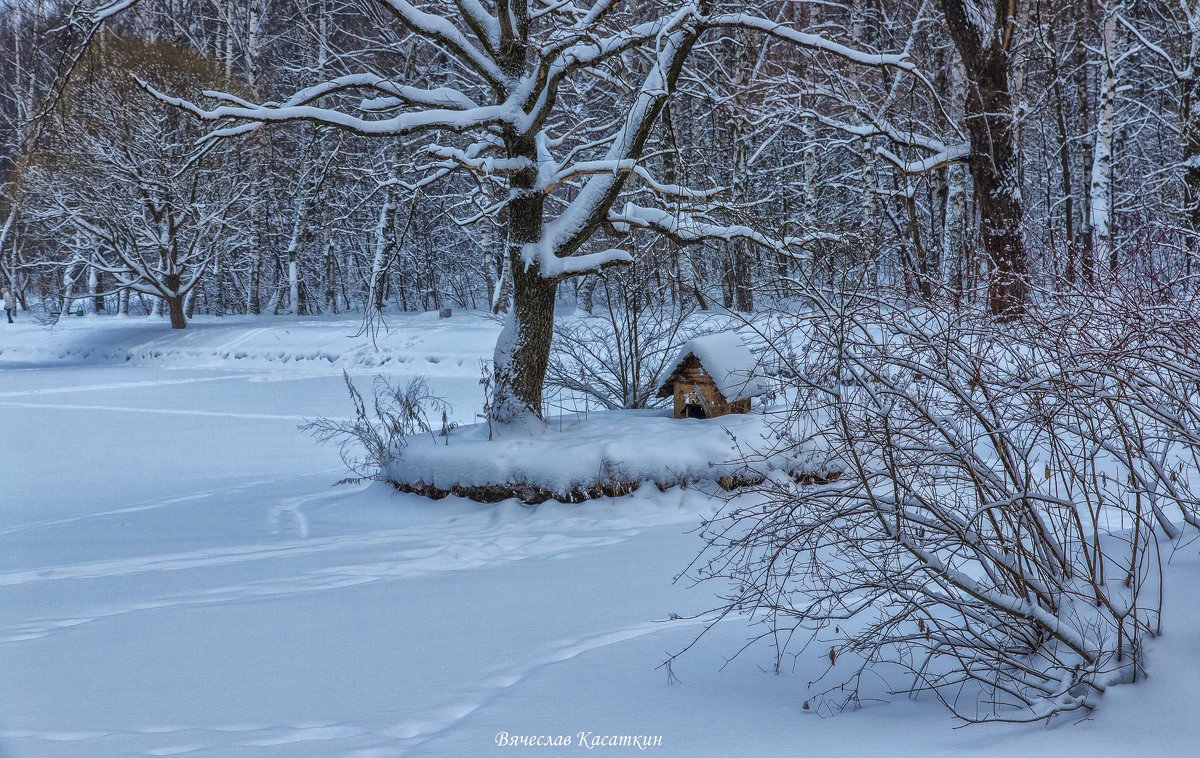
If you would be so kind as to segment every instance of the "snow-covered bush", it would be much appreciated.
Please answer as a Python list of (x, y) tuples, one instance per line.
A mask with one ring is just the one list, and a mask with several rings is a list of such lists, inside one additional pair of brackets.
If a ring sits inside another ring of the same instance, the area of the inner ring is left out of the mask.
[(733, 580), (717, 616), (750, 613), (764, 625), (761, 637), (775, 644), (778, 663), (816, 639), (831, 665), (806, 707), (856, 705), (868, 672), (885, 680), (890, 693), (932, 693), (963, 721), (1030, 721), (1091, 707), (1108, 687), (1143, 674), (1142, 640), (1161, 631), (1160, 548), (1199, 523), (1193, 485), (1200, 470), (1200, 326), (1191, 303), (1153, 301), (1115, 292), (1095, 297), (1049, 296), (1023, 321), (1000, 324), (983, 313), (934, 308), (910, 309), (868, 296), (820, 296), (777, 337), (785, 372), (796, 377), (792, 410), (780, 425), (784, 440), (829, 447), (840, 477), (814, 484), (773, 475), (759, 489), (759, 498), (737, 499), (706, 528), (709, 550), (693, 570), (698, 578)]
[(354, 407), (354, 417), (349, 419), (318, 418), (301, 425), (301, 430), (310, 432), (319, 442), (336, 442), (343, 461), (354, 476), (340, 480), (339, 484), (382, 479), (386, 466), (401, 454), (409, 436), (426, 433), (434, 435), (431, 417), (437, 423), (440, 415), (440, 430), (444, 437), (448, 430), (447, 411), (451, 408), (444, 400), (432, 394), (424, 377), (414, 377), (402, 388), (381, 376), (375, 377), (372, 387), (372, 400), (370, 408), (348, 374), (343, 371), (344, 380)]

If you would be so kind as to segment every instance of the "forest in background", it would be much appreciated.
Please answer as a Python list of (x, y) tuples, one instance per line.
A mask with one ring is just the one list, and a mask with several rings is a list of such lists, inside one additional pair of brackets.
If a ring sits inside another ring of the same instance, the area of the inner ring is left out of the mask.
[[(692, 49), (667, 99), (614, 209), (677, 186), (661, 210), (724, 230), (716, 235), (614, 223), (614, 211), (580, 252), (620, 247), (636, 258), (635, 266), (569, 279), (556, 298), (591, 311), (596, 293), (630, 292), (679, 307), (723, 307), (749, 313), (814, 284), (851, 282), (920, 298), (984, 301), (990, 281), (1012, 274), (1020, 288), (1059, 290), (1123, 281), (1164, 285), (1192, 274), (1200, 225), (1200, 3), (1195, 0), (848, 0), (829, 2), (714, 3), (709, 13), (747, 11), (858, 52), (904, 56), (905, 66), (861, 65), (845, 56), (734, 25), (707, 35)], [(165, 104), (137, 83), (201, 103), (206, 89), (231, 93), (256, 103), (283, 102), (306, 87), (369, 70), (428, 91), (470, 79), (460, 59), (388, 15), (388, 4), (368, 0), (144, 0), (134, 4), (4, 0), (0, 32), (0, 269), (27, 310), (176, 314), (177, 326), (195, 314), (506, 308), (509, 288), (507, 175), (464, 153), (454, 134), (366, 136), (315, 121), (255, 129), (233, 139), (200, 142), (213, 126)], [(627, 112), (652, 58), (645, 48), (631, 46), (560, 86), (546, 132), (580, 161), (605, 150), (612, 123)], [(629, 27), (672, 11), (671, 2), (609, 2), (608, 27)], [(551, 25), (583, 14), (570, 3), (535, 2), (532, 23)], [(445, 1), (424, 4), (452, 19), (468, 17), (474, 3)], [(383, 117), (398, 106), (377, 95), (361, 105)], [(569, 199), (587, 172), (561, 177)], [(596, 288), (601, 275), (621, 286)]]

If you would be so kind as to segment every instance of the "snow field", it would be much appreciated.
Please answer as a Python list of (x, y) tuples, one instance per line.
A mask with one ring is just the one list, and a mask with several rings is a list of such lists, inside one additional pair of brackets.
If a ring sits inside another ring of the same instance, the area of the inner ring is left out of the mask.
[[(496, 735), (659, 735), (663, 744), (648, 750), (605, 748), (599, 754), (672, 756), (1062, 756), (1193, 755), (1200, 731), (1191, 712), (1199, 699), (1200, 563), (1194, 542), (1173, 551), (1166, 590), (1167, 632), (1148, 646), (1149, 679), (1110, 691), (1091, 720), (1038, 726), (959, 729), (933, 701), (889, 697), (884, 682), (873, 682), (862, 710), (834, 715), (803, 710), (812, 682), (828, 667), (820, 640), (773, 675), (767, 649), (753, 648), (726, 664), (755, 629), (737, 618), (723, 623), (674, 665), (674, 683), (659, 665), (701, 630), (694, 622), (663, 623), (670, 613), (695, 614), (715, 604), (715, 587), (671, 583), (700, 547), (693, 528), (723, 504), (702, 490), (643, 488), (630, 496), (572, 505), (473, 504), (453, 497), (433, 502), (380, 485), (329, 488), (343, 473), (335, 452), (295, 430), (303, 418), (348, 413), (340, 371), (372, 375), (366, 346), (352, 340), (354, 319), (202, 320), (183, 334), (171, 334), (163, 322), (93, 318), (51, 332), (27, 325), (0, 333), (0, 689), (0, 756), (7, 758), (96, 758), (139, 756), (464, 756), (561, 754), (563, 749), (498, 747)], [(380, 340), (396, 382), (419, 372), (454, 405), (454, 419), (470, 421), (479, 405), (478, 360), (488, 356), (499, 326), (486, 319), (458, 315), (447, 321), (396, 318)], [(647, 446), (631, 439), (610, 456), (644, 455)], [(89, 348), (118, 356), (157, 349), (163, 358), (109, 359)], [(335, 362), (295, 360), (311, 350), (337, 355)]]

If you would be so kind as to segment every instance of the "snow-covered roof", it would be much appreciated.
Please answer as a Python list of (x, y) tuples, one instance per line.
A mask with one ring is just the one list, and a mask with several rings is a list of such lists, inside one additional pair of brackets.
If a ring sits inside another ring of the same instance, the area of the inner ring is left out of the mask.
[(689, 355), (694, 355), (699, 361), (704, 370), (711, 376), (720, 392), (728, 403), (765, 394), (767, 387), (764, 377), (756, 373), (758, 361), (739, 336), (733, 332), (723, 332), (695, 338), (682, 347), (659, 393), (660, 397), (669, 395), (672, 390), (671, 386), (681, 366)]

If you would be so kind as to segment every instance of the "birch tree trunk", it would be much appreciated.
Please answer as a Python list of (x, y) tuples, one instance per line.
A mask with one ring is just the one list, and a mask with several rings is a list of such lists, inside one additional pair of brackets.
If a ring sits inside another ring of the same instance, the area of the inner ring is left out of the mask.
[(1113, 162), (1117, 91), (1119, 83), (1117, 39), (1117, 15), (1120, 9), (1119, 5), (1105, 2), (1101, 42), (1097, 121), (1094, 144), (1090, 188), (1090, 225), (1094, 234), (1095, 247), (1100, 255), (1108, 254), (1115, 269), (1116, 258), (1112, 230), (1112, 196)]
[(384, 306), (386, 265), (390, 249), (391, 232), (394, 226), (394, 191), (390, 187), (384, 191), (384, 200), (378, 212), (374, 234), (372, 263), (370, 275), (367, 307), (375, 313), (382, 313)]
[(223, 13), (224, 17), (224, 48), (222, 58), (224, 79), (227, 83), (232, 80), (234, 52), (235, 26), (237, 16), (235, 8), (234, 0), (226, 0)]
[(258, 59), (261, 42), (261, 26), (263, 22), (263, 9), (260, 5), (261, 0), (249, 0), (245, 56), (246, 78), (248, 86), (252, 89), (256, 87), (258, 79)]
[(1186, 51), (1180, 70), (1184, 75), (1179, 77), (1180, 96), (1179, 115), (1181, 128), (1183, 180), (1186, 220), (1193, 237), (1192, 252), (1187, 269), (1189, 276), (1192, 270), (1192, 258), (1200, 257), (1200, 69), (1200, 0), (1195, 0), (1191, 6), (1186, 8)]
[(76, 265), (72, 263), (66, 266), (63, 273), (62, 283), (63, 289), (63, 303), (58, 320), (60, 321), (69, 316), (75, 297), (75, 291)]
[[(1081, 273), (1084, 284), (1089, 286), (1095, 283), (1095, 243), (1092, 224), (1091, 201), (1091, 191), (1093, 164), (1093, 143), (1087, 140), (1082, 140), (1080, 155), (1081, 171), (1083, 175), (1083, 186), (1087, 188), (1087, 192), (1081, 192), (1083, 202), (1080, 210), (1079, 239), (1077, 245), (1079, 249)], [(1077, 70), (1076, 86), (1079, 112), (1077, 129), (1079, 134), (1086, 134), (1090, 131), (1091, 93), (1088, 69), (1082, 43), (1080, 39), (1080, 56), (1082, 60)]]
[(101, 313), (104, 309), (104, 300), (103, 296), (99, 295), (99, 279), (94, 256), (91, 263), (93, 264), (88, 266), (88, 285), (89, 305), (88, 310), (93, 315)]

